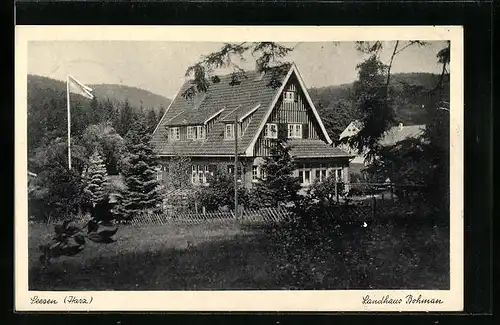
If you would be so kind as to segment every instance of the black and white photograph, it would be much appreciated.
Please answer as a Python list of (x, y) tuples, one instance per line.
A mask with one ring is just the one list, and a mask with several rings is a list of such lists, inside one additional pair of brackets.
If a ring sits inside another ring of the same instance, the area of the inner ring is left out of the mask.
[(461, 28), (422, 27), (403, 29), (396, 28), (331, 29), (288, 27), (271, 28), (253, 33), (252, 29), (185, 28), (139, 31), (141, 27), (109, 27), (96, 34), (96, 27), (53, 27), (52, 35), (37, 26), (20, 28), (16, 42), (16, 129), (24, 130), (16, 138), (16, 214), (16, 282), (16, 306), (25, 310), (188, 310), (368, 310), (460, 310), (462, 303), (462, 97)]

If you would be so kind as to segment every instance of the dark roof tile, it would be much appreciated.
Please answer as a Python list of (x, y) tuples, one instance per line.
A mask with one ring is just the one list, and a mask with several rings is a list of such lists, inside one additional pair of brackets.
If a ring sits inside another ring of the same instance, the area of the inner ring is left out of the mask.
[[(269, 85), (273, 74), (267, 73), (260, 79), (256, 78), (257, 71), (249, 71), (246, 78), (237, 85), (230, 85), (230, 75), (222, 76), (219, 82), (211, 84), (206, 94), (201, 95), (197, 98), (185, 99), (180, 95), (190, 86), (189, 81), (185, 83), (167, 111), (164, 115), (151, 140), (156, 152), (160, 155), (172, 155), (176, 154), (195, 155), (229, 155), (234, 153), (234, 140), (223, 140), (224, 123), (235, 116), (230, 114), (244, 115), (260, 104), (259, 108), (253, 113), (251, 121), (239, 141), (239, 151), (244, 152), (252, 140), (266, 112), (277, 93), (278, 89)], [(176, 125), (185, 125), (200, 124), (223, 108), (220, 120), (216, 122), (203, 141), (184, 141), (168, 142), (166, 127)]]
[(291, 147), (290, 153), (293, 157), (300, 158), (312, 158), (335, 157), (353, 157), (353, 155), (349, 154), (345, 151), (337, 147), (328, 144), (321, 140), (311, 139), (301, 139), (299, 140), (292, 140), (289, 142)]

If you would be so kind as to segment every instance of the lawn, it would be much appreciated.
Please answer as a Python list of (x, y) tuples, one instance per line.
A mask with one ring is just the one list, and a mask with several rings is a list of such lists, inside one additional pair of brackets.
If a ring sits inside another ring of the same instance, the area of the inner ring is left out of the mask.
[(121, 226), (116, 236), (117, 241), (109, 244), (88, 243), (83, 252), (76, 256), (54, 259), (51, 265), (42, 271), (38, 263), (38, 245), (50, 239), (53, 226), (38, 224), (29, 224), (29, 290), (209, 290), (256, 289), (449, 289), (449, 260), (448, 229), (423, 223), (419, 225), (375, 224), (364, 227), (360, 225), (338, 225), (313, 232), (291, 231), (287, 228), (275, 226), (244, 226), (235, 222), (224, 224), (209, 223), (194, 225), (144, 226)]

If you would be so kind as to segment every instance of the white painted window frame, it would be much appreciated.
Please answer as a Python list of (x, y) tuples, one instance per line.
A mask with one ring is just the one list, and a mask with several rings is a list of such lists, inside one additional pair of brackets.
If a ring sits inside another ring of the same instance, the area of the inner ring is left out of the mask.
[(296, 99), (296, 92), (291, 90), (287, 90), (283, 92), (283, 98), (284, 102), (294, 102)]
[(205, 126), (201, 125), (203, 126), (196, 126), (196, 138), (201, 140), (206, 138)]
[[(227, 140), (234, 140), (234, 124), (229, 124), (229, 123), (225, 125), (224, 134), (224, 139)], [(230, 130), (230, 134), (228, 134), (228, 130)]]
[(302, 124), (295, 123), (291, 123), (287, 125), (288, 131), (288, 138), (293, 139), (301, 139), (302, 137)]
[(196, 132), (195, 134), (196, 128), (195, 126), (187, 126), (187, 139), (191, 139), (192, 140), (196, 138)]
[[(276, 123), (267, 123), (264, 130), (264, 138), (269, 139), (277, 139), (278, 137), (278, 127)], [(271, 134), (271, 129), (274, 125), (275, 130), (274, 134)]]
[(170, 130), (170, 136), (173, 141), (177, 141), (180, 140), (180, 128), (178, 127), (171, 127)]

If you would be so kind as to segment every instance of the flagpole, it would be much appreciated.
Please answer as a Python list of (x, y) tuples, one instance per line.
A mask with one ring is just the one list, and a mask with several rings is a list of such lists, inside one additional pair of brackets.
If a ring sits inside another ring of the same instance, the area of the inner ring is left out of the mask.
[(70, 137), (71, 133), (70, 118), (70, 92), (69, 75), (67, 75), (67, 120), (68, 144), (68, 166), (70, 171), (71, 169), (71, 148), (70, 150), (71, 142)]

